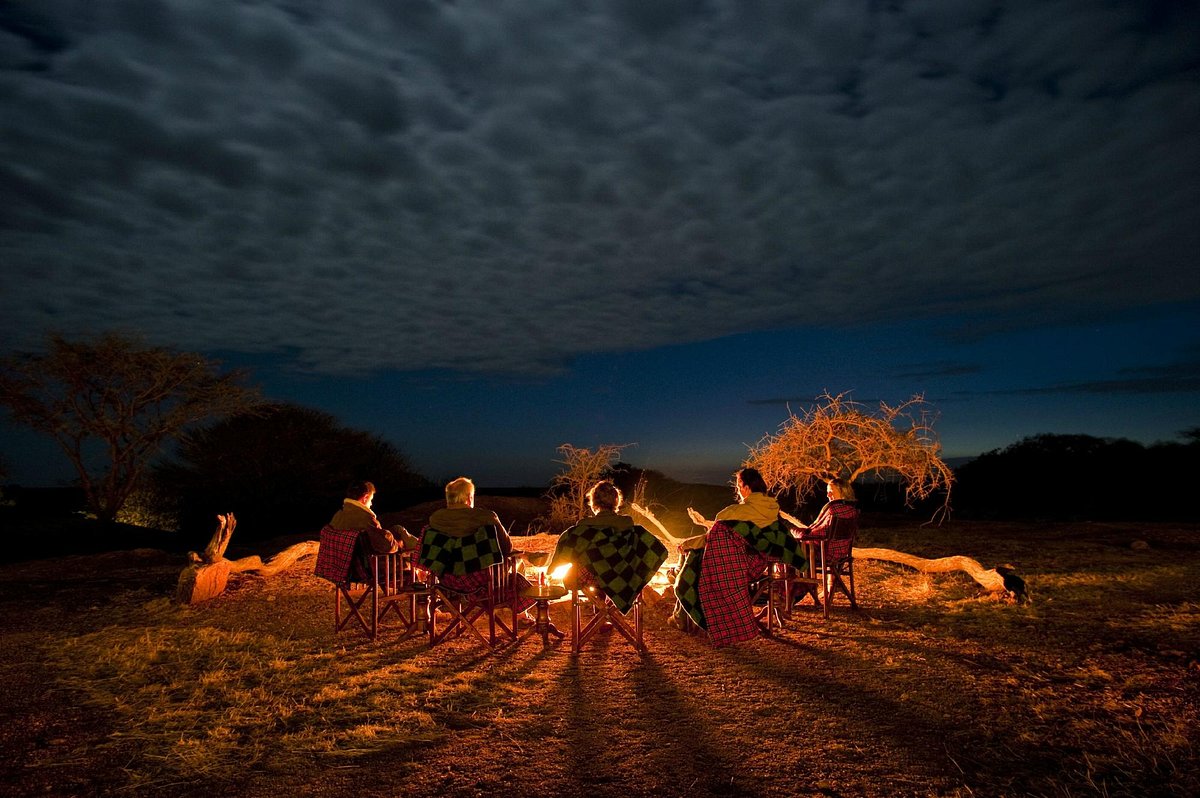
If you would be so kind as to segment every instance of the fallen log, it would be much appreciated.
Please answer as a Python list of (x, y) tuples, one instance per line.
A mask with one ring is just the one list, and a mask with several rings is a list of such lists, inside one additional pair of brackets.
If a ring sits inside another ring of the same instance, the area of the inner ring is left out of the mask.
[(236, 526), (236, 517), (231, 513), (217, 516), (217, 527), (210, 541), (202, 553), (189, 552), (189, 564), (183, 569), (178, 580), (176, 598), (179, 603), (193, 605), (214, 598), (225, 591), (230, 573), (256, 572), (265, 577), (270, 577), (284, 570), (303, 557), (317, 554), (320, 542), (311, 540), (292, 545), (264, 562), (261, 557), (255, 555), (230, 561), (224, 555)]
[(869, 559), (891, 562), (907, 566), (921, 573), (945, 573), (957, 571), (965, 572), (975, 581), (989, 591), (1005, 593), (1019, 602), (1023, 602), (1026, 598), (1024, 581), (1012, 570), (1011, 566), (999, 566), (994, 569), (986, 569), (977, 560), (960, 555), (931, 559), (924, 558), (891, 549), (854, 547), (853, 552), (854, 559)]

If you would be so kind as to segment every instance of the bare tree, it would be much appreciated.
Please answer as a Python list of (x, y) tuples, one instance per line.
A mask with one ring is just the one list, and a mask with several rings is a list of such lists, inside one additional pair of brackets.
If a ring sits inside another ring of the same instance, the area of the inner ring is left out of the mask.
[(557, 448), (563, 459), (556, 461), (564, 465), (565, 469), (553, 479), (547, 497), (550, 503), (550, 508), (544, 522), (553, 530), (560, 531), (575, 524), (588, 510), (586, 500), (588, 490), (598, 481), (606, 476), (622, 451), (632, 445), (601, 444), (594, 450), (563, 444)]
[(778, 433), (764, 438), (751, 452), (746, 464), (757, 467), (772, 490), (793, 490), (799, 498), (809, 496), (831, 479), (840, 478), (852, 482), (868, 475), (899, 480), (904, 487), (906, 503), (910, 505), (944, 491), (944, 500), (938, 515), (944, 516), (948, 510), (953, 473), (940, 456), (940, 445), (933, 429), (936, 416), (920, 394), (895, 407), (881, 402), (877, 413), (868, 412), (865, 405), (847, 399), (844, 394), (834, 395), (825, 394), (801, 416), (790, 414)]
[[(257, 391), (241, 385), (242, 372), (217, 373), (218, 364), (199, 355), (144, 345), (140, 340), (112, 332), (90, 340), (70, 341), (56, 334), (50, 336), (47, 353), (16, 353), (0, 361), (0, 404), (8, 407), (14, 420), (53, 437), (77, 471), (90, 510), (102, 521), (112, 521), (138, 483), (150, 460), (161, 451), (163, 445), (193, 423), (252, 407), (259, 400)], [(93, 470), (92, 454), (105, 463), (105, 467)]]

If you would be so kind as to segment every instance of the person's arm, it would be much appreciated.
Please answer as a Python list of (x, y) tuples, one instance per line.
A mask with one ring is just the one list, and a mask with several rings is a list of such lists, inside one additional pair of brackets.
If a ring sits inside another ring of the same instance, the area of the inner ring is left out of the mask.
[(419, 548), (420, 539), (408, 532), (406, 528), (398, 524), (392, 526), (390, 529), (401, 547), (406, 550), (414, 550)]
[(832, 525), (833, 518), (827, 504), (820, 512), (812, 524), (808, 526), (805, 532), (806, 536), (819, 538), (825, 536)]
[(368, 542), (372, 552), (378, 554), (388, 554), (393, 553), (399, 550), (400, 546), (390, 530), (375, 527), (366, 529), (368, 538)]
[(807, 530), (809, 527), (798, 519), (798, 518), (781, 510), (779, 515), (793, 527), (798, 530), (803, 531)]
[(711, 528), (715, 522), (706, 518), (692, 507), (688, 507), (687, 510), (689, 517), (694, 523), (705, 528), (706, 533)]
[(492, 521), (496, 528), (498, 541), (503, 555), (507, 558), (512, 552), (513, 547), (510, 535), (496, 514), (493, 512)]

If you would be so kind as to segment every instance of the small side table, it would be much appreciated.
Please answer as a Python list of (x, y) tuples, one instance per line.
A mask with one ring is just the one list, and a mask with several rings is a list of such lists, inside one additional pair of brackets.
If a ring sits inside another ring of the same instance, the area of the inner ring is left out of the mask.
[(552, 626), (549, 619), (548, 608), (549, 603), (564, 598), (568, 592), (565, 587), (557, 585), (540, 585), (534, 584), (520, 592), (523, 597), (534, 600), (536, 605), (535, 624), (532, 630), (541, 635), (544, 647), (549, 647), (549, 635), (553, 634), (560, 640), (566, 635)]

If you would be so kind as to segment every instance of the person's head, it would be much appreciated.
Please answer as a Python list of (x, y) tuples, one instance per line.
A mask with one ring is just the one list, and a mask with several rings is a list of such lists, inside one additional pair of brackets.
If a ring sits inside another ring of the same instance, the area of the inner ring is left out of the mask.
[(475, 485), (469, 478), (460, 477), (445, 485), (445, 491), (446, 503), (448, 508), (463, 507), (474, 507)]
[(855, 501), (855, 492), (850, 482), (842, 478), (834, 478), (827, 483), (827, 496), (829, 500), (840, 500)]
[(610, 480), (603, 480), (596, 483), (587, 493), (587, 500), (594, 515), (602, 511), (615, 512), (621, 504), (623, 497), (622, 492)]
[(352, 483), (346, 490), (345, 497), (359, 502), (367, 506), (371, 505), (376, 489), (372, 482), (366, 481)]
[(736, 472), (734, 476), (735, 489), (739, 499), (743, 499), (752, 492), (765, 493), (767, 489), (765, 481), (758, 470), (752, 467), (745, 467)]

